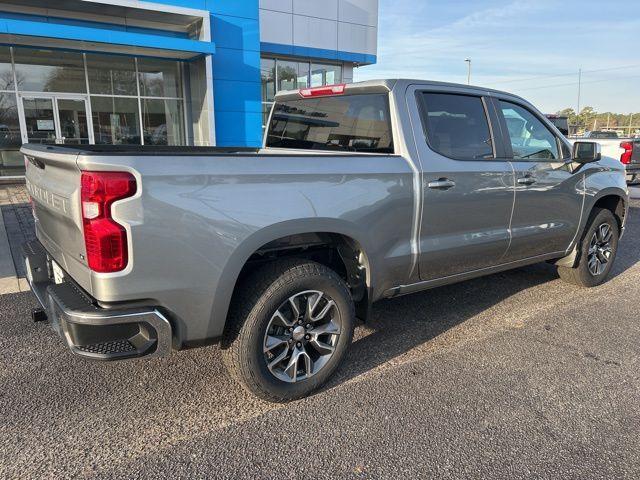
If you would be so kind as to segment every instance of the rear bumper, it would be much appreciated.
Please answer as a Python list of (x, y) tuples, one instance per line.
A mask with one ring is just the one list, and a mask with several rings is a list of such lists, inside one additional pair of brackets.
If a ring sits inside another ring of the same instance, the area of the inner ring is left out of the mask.
[(54, 283), (50, 257), (38, 239), (23, 245), (23, 257), (30, 286), (46, 313), (51, 326), (61, 337), (74, 354), (92, 359), (108, 361), (142, 357), (167, 356), (172, 350), (172, 330), (169, 321), (156, 309), (148, 307), (138, 308), (120, 307), (112, 309), (98, 307), (95, 301), (69, 278), (65, 278), (62, 283)]

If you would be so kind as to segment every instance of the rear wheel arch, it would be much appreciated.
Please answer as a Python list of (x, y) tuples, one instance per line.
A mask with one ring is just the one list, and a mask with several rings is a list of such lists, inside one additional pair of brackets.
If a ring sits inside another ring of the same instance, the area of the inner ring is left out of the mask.
[[(365, 294), (361, 300), (356, 302), (356, 308), (357, 316), (363, 319), (368, 318), (374, 285), (373, 267), (370, 260), (369, 249), (360, 239), (365, 235), (353, 230), (348, 222), (329, 222), (325, 220), (316, 218), (301, 222), (292, 222), (275, 225), (257, 231), (241, 242), (227, 259), (218, 278), (219, 282), (213, 293), (213, 307), (209, 321), (209, 339), (217, 338), (221, 336), (226, 325), (233, 298), (243, 280), (251, 270), (252, 265), (257, 255), (278, 244), (287, 252), (289, 257), (293, 257), (295, 253), (301, 254), (293, 248), (284, 248), (290, 238), (296, 238), (296, 242), (308, 241), (312, 237), (328, 238), (342, 246), (342, 254), (360, 252), (360, 265), (364, 266), (364, 280)], [(329, 227), (320, 230), (312, 228), (319, 225)], [(295, 242), (286, 247), (296, 247)], [(302, 258), (308, 258), (303, 253)], [(279, 250), (271, 250), (272, 253)]]
[(370, 260), (362, 244), (349, 235), (343, 233), (325, 232), (303, 232), (274, 239), (260, 246), (247, 258), (236, 280), (234, 288), (234, 295), (244, 280), (255, 270), (266, 264), (287, 258), (298, 258), (311, 260), (326, 266), (337, 273), (347, 284), (356, 306), (357, 315), (365, 320), (368, 315), (371, 295), (371, 267)]

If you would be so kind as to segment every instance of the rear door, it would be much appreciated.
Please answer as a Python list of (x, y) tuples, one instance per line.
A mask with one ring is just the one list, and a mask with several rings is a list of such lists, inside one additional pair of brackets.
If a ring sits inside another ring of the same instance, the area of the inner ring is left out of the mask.
[(516, 194), (511, 226), (511, 242), (505, 261), (512, 261), (555, 253), (561, 254), (567, 249), (575, 236), (580, 222), (583, 198), (582, 175), (574, 172), (570, 149), (549, 126), (542, 115), (523, 102), (504, 97), (495, 99), (494, 104), (499, 117), (508, 156), (514, 168), (516, 179)]
[(495, 115), (485, 99), (473, 90), (439, 89), (418, 89), (413, 92), (419, 108), (419, 119), (414, 124), (414, 133), (422, 170), (422, 216), (420, 222), (419, 245), (420, 250), (419, 265), (421, 280), (430, 280), (468, 272), (500, 264), (509, 244), (509, 224), (514, 198), (514, 176), (510, 163), (505, 159), (499, 134), (492, 126)]

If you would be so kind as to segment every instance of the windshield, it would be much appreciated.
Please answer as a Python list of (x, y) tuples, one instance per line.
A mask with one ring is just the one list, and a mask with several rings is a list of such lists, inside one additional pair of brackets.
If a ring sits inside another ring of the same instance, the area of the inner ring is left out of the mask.
[(362, 95), (341, 95), (283, 101), (275, 103), (266, 140), (266, 147), (377, 153), (393, 153), (393, 141), (389, 116), (388, 94), (364, 94)]

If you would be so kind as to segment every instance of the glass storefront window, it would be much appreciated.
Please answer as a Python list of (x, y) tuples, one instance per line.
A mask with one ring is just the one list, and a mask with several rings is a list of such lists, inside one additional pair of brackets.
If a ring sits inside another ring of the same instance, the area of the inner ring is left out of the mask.
[(89, 85), (90, 94), (125, 95), (137, 95), (137, 91), (135, 69), (135, 59), (131, 57), (126, 57), (111, 55), (105, 55), (87, 54), (86, 56)]
[(275, 94), (275, 60), (271, 59), (261, 59), (261, 73), (262, 95), (263, 101), (273, 101)]
[(146, 99), (142, 99), (143, 124), (144, 142), (145, 145), (184, 145), (184, 131), (183, 126), (184, 122), (182, 108), (182, 101), (178, 100)]
[(180, 63), (176, 61), (171, 61), (156, 59), (138, 58), (138, 69), (140, 80), (140, 93), (142, 96), (155, 97), (169, 97), (182, 98), (181, 85)]
[(277, 64), (278, 91), (285, 90), (293, 90), (297, 88), (298, 70), (298, 62), (278, 61)]
[(0, 90), (14, 90), (14, 81), (13, 70), (11, 60), (11, 56), (9, 47), (0, 47)]
[(342, 67), (338, 65), (333, 65), (311, 64), (311, 87), (337, 84), (342, 81)]
[(277, 91), (282, 91), (336, 84), (342, 83), (342, 65), (337, 65), (290, 61), (272, 58), (261, 58), (261, 67), (262, 105), (263, 128), (264, 130)]
[(0, 176), (15, 176), (24, 174), (24, 159), (19, 150), (22, 143), (15, 93), (0, 93)]
[(83, 57), (81, 53), (21, 48), (14, 48), (14, 56), (18, 89), (22, 91), (41, 92), (86, 93), (86, 83)]
[[(182, 78), (183, 62), (160, 59), (37, 48), (0, 46), (0, 176), (13, 175), (24, 175), (24, 160), (19, 152), (23, 141), (42, 143), (95, 144), (168, 145), (185, 145), (187, 140)], [(271, 99), (275, 93), (275, 62), (272, 61), (270, 79), (266, 81)]]
[(28, 138), (31, 143), (53, 144), (56, 140), (56, 136), (54, 102), (52, 98), (23, 98), (23, 107)]
[(96, 144), (141, 144), (138, 102), (137, 98), (95, 97), (91, 97), (92, 116), (93, 120), (94, 139)]

